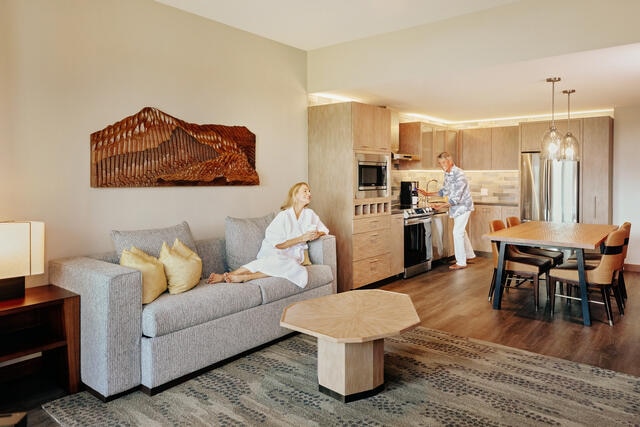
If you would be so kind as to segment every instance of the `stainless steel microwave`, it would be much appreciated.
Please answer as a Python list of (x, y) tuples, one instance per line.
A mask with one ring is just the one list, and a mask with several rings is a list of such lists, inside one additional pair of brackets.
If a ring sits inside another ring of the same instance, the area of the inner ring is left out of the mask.
[(389, 155), (382, 154), (362, 153), (355, 153), (354, 194), (354, 198), (365, 198), (388, 197), (389, 167)]

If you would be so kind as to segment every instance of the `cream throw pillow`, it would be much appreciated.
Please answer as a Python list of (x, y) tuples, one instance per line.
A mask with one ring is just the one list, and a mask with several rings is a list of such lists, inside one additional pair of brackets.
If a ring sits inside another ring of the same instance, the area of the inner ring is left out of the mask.
[(167, 281), (163, 264), (156, 258), (133, 246), (129, 250), (123, 249), (120, 260), (120, 265), (141, 271), (142, 277), (142, 304), (147, 304), (153, 301), (160, 295), (167, 290)]
[(182, 242), (176, 238), (171, 249), (165, 241), (160, 251), (159, 259), (164, 265), (165, 273), (168, 280), (168, 289), (170, 294), (178, 294), (190, 290), (199, 283), (202, 272), (202, 261), (200, 257)]

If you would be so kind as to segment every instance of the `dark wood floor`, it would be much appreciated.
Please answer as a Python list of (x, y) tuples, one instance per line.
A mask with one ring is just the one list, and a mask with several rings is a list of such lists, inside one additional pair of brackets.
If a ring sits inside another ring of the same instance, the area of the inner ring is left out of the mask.
[[(431, 271), (409, 279), (400, 279), (374, 287), (404, 293), (410, 295), (421, 319), (422, 326), (534, 352), (640, 376), (640, 273), (625, 273), (628, 297), (625, 315), (621, 318), (614, 307), (614, 326), (609, 326), (601, 306), (592, 306), (592, 327), (583, 327), (580, 306), (574, 302), (570, 307), (557, 300), (555, 317), (551, 320), (547, 301), (545, 287), (541, 286), (541, 307), (537, 313), (534, 308), (531, 288), (513, 289), (505, 292), (501, 310), (494, 310), (487, 297), (493, 267), (491, 259), (479, 257), (465, 270), (450, 271), (447, 264), (438, 265)], [(41, 389), (38, 395), (20, 403), (22, 410), (29, 410), (28, 425), (57, 425), (38, 407), (48, 400)], [(49, 390), (52, 399), (58, 397), (59, 390)]]
[(579, 301), (567, 306), (560, 298), (556, 302), (555, 315), (551, 320), (544, 282), (540, 288), (540, 310), (535, 312), (531, 287), (523, 284), (523, 289), (512, 289), (504, 293), (501, 310), (494, 310), (487, 296), (493, 269), (491, 259), (477, 257), (476, 262), (464, 270), (450, 271), (447, 264), (439, 265), (429, 272), (409, 279), (395, 281), (380, 287), (382, 289), (410, 294), (421, 320), (422, 326), (534, 352), (640, 376), (640, 273), (625, 272), (628, 295), (625, 314), (621, 318), (614, 303), (614, 326), (609, 326), (603, 306), (591, 304), (592, 327), (583, 326)]

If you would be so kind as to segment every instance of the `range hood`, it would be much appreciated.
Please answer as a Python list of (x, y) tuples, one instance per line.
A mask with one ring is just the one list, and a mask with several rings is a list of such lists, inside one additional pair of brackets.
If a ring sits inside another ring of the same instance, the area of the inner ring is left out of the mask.
[(412, 154), (396, 153), (392, 153), (392, 159), (394, 160), (407, 161), (417, 161), (421, 159), (418, 155)]

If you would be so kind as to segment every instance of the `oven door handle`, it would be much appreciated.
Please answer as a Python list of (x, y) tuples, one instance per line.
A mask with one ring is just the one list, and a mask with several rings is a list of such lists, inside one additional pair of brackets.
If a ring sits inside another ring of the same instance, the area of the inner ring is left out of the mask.
[(405, 220), (405, 226), (409, 225), (422, 224), (420, 223), (426, 224), (431, 223), (432, 219), (430, 217), (426, 218), (410, 218)]

